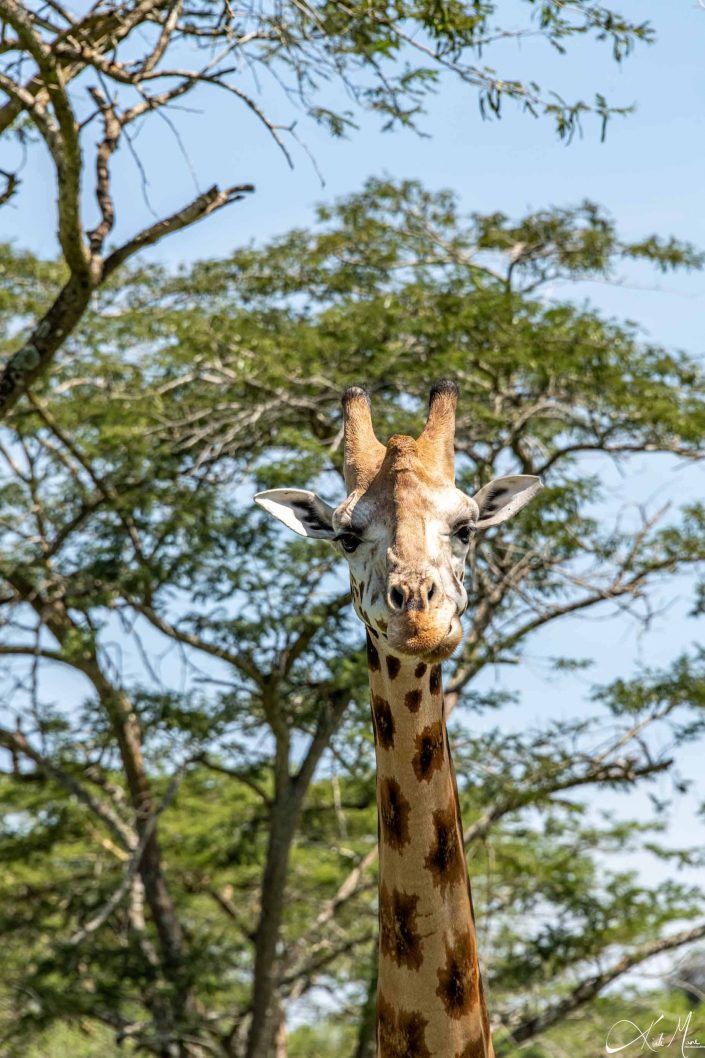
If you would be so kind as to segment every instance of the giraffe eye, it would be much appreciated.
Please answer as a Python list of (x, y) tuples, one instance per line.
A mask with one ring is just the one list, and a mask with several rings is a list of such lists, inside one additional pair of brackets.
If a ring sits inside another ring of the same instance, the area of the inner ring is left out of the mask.
[(346, 552), (351, 553), (355, 551), (359, 545), (361, 541), (359, 537), (352, 533), (343, 533), (337, 538)]
[(466, 525), (462, 525), (455, 530), (455, 535), (463, 545), (468, 545), (471, 535), (474, 531), (474, 526), (467, 524)]

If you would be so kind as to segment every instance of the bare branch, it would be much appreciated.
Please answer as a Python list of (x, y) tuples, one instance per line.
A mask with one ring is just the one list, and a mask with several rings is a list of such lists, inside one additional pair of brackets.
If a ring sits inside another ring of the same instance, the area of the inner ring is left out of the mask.
[(217, 773), (225, 775), (243, 784), (253, 791), (267, 805), (271, 804), (271, 800), (265, 789), (251, 776), (241, 770), (234, 768), (230, 768), (217, 762), (212, 760), (207, 754), (203, 753), (194, 757), (193, 760), (198, 762), (208, 769)]
[[(693, 928), (656, 940), (648, 942), (626, 954), (605, 970), (583, 980), (562, 999), (546, 1007), (538, 1014), (513, 1024), (511, 1018), (504, 1021), (512, 1044), (519, 1044), (542, 1033), (574, 1010), (591, 1000), (601, 992), (611, 983), (634, 967), (658, 954), (679, 948), (705, 937), (705, 922)], [(496, 1053), (500, 1054), (509, 1049), (498, 1044)]]
[(12, 197), (19, 186), (19, 182), (16, 174), (0, 168), (0, 175), (5, 179), (6, 183), (5, 187), (0, 194), (0, 207), (8, 202)]
[(102, 220), (88, 235), (92, 254), (96, 256), (101, 253), (104, 240), (112, 229), (115, 218), (114, 206), (110, 191), (109, 168), (109, 159), (117, 148), (121, 131), (121, 125), (114, 108), (108, 101), (100, 90), (94, 87), (90, 90), (91, 94), (102, 114), (104, 126), (104, 136), (98, 147), (96, 162), (96, 193)]
[[(65, 87), (89, 65), (89, 61), (81, 55), (81, 48), (106, 52), (112, 50), (139, 25), (164, 6), (164, 0), (142, 0), (131, 7), (124, 5), (117, 5), (104, 13), (92, 6), (81, 21), (65, 16), (72, 25), (52, 42), (51, 48), (57, 55), (56, 69), (60, 76), (61, 84)], [(23, 109), (28, 109), (34, 102), (44, 108), (49, 100), (48, 89), (40, 75), (34, 75), (23, 88), (24, 102), (13, 96), (10, 102), (0, 109), (0, 135), (10, 127)], [(72, 45), (64, 58), (60, 58), (63, 44)]]
[(139, 68), (138, 76), (143, 77), (153, 71), (164, 55), (170, 42), (183, 8), (183, 0), (173, 0), (170, 4), (156, 45), (151, 54), (147, 55)]
[(119, 885), (111, 896), (93, 917), (71, 936), (68, 942), (71, 946), (78, 946), (91, 934), (102, 926), (119, 905), (125, 896), (132, 888), (134, 878), (138, 871), (147, 846), (154, 834), (158, 818), (172, 802), (176, 794), (185, 766), (183, 766), (172, 776), (163, 799), (150, 816), (145, 825)]
[(106, 827), (122, 847), (128, 850), (133, 849), (137, 839), (135, 834), (108, 805), (96, 798), (64, 768), (42, 754), (31, 745), (20, 730), (13, 731), (0, 728), (0, 745), (14, 753), (19, 753), (34, 763), (42, 772), (62, 786), (81, 803), (85, 805)]
[(254, 187), (251, 183), (233, 186), (222, 191), (215, 185), (186, 206), (170, 216), (145, 229), (107, 257), (103, 267), (103, 276), (107, 277), (119, 266), (140, 250), (159, 241), (164, 237), (188, 226), (204, 218), (219, 209), (233, 202), (240, 201), (246, 194), (254, 191)]
[[(37, 35), (25, 9), (15, 0), (0, 0), (0, 17), (14, 28), (20, 41), (36, 62), (56, 119), (56, 127), (48, 134), (48, 122), (44, 115), (38, 120), (42, 108), (34, 100), (27, 107), (28, 113), (35, 120), (51, 151), (55, 162), (58, 186), (59, 238), (64, 256), (72, 274), (87, 280), (89, 274), (90, 258), (84, 241), (80, 210), (81, 154), (78, 125), (51, 48)], [(12, 92), (13, 98), (21, 102), (27, 93)], [(8, 78), (4, 74), (0, 86), (7, 88)]]
[(234, 652), (207, 641), (191, 632), (180, 629), (158, 613), (154, 607), (140, 601), (130, 594), (123, 591), (122, 596), (129, 606), (146, 618), (151, 624), (169, 638), (219, 659), (231, 665), (247, 677), (261, 683), (261, 674), (254, 664), (249, 660), (245, 652)]

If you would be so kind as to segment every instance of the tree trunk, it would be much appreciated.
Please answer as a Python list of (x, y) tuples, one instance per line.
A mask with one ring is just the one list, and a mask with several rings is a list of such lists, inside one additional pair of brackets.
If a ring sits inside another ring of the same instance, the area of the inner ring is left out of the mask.
[(277, 997), (273, 1003), (274, 1016), (273, 1058), (288, 1058), (286, 1018), (283, 1006)]
[(8, 412), (36, 378), (44, 372), (58, 350), (86, 311), (94, 288), (89, 274), (70, 278), (22, 347), (10, 357), (0, 375), (0, 419)]
[(373, 948), (367, 994), (361, 1013), (361, 1018), (356, 1047), (352, 1058), (376, 1058), (376, 1002), (378, 971), (378, 961), (379, 955), (377, 938)]
[[(93, 683), (110, 720), (119, 748), (136, 818), (136, 828), (140, 837), (156, 809), (142, 755), (139, 721), (127, 696), (120, 690), (113, 687), (105, 677), (97, 663), (85, 665), (84, 670)], [(146, 900), (150, 908), (159, 939), (164, 964), (172, 981), (179, 978), (182, 960), (183, 936), (163, 870), (156, 828), (144, 847), (139, 870), (144, 887)], [(184, 989), (184, 982), (180, 981), (179, 990)], [(182, 1002), (185, 997), (180, 994), (179, 998)]]
[(288, 780), (279, 790), (271, 809), (270, 833), (262, 885), (262, 903), (255, 941), (255, 952), (252, 1015), (245, 1058), (271, 1058), (271, 1044), (274, 1027), (272, 1017), (276, 950), (281, 928), (289, 855), (300, 813), (303, 796), (292, 781)]

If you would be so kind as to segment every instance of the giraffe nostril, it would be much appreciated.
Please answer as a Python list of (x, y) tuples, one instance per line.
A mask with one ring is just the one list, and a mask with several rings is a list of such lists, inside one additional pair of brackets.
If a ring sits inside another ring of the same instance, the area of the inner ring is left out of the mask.
[(397, 587), (390, 588), (389, 596), (391, 604), (395, 609), (402, 610), (405, 602), (405, 597), (403, 592)]
[(434, 597), (436, 590), (436, 586), (434, 582), (432, 582), (428, 590), (427, 595), (427, 600), (430, 601)]

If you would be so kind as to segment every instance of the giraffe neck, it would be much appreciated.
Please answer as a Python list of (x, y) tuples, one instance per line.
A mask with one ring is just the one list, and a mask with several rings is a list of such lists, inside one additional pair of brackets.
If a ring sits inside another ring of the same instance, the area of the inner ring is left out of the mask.
[(377, 1058), (494, 1058), (478, 961), (474, 917), (462, 837), (462, 828), (455, 776), (447, 738), (440, 666), (385, 653), (381, 639), (372, 640), (368, 634), (368, 661), (377, 768), (377, 795), (379, 826), (379, 968), (377, 1006)]

